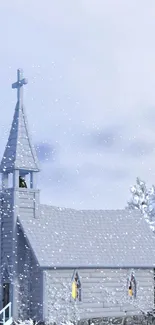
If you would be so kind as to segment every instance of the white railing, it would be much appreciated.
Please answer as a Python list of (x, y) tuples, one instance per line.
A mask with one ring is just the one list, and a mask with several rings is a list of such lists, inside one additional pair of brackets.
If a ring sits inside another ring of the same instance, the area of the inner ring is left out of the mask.
[[(9, 303), (1, 310), (0, 311), (0, 320), (1, 318), (0, 324), (5, 325), (11, 325), (13, 321), (12, 319), (11, 312), (11, 302)], [(6, 315), (6, 310), (8, 310), (8, 314), (7, 312), (8, 315)], [(2, 319), (1, 317), (2, 315)]]

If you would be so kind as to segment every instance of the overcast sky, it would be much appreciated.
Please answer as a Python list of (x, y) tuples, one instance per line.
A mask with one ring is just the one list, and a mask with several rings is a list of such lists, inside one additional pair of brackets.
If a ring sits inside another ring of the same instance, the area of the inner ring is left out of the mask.
[(42, 170), (39, 181), (41, 192), (41, 202), (54, 205), (81, 208), (123, 208), (130, 196), (129, 189), (138, 175), (150, 185), (155, 184), (155, 10), (155, 0), (43, 0), (4, 0), (0, 5), (0, 72), (0, 109), (1, 113), (0, 122), (0, 129), (1, 143), (0, 152), (2, 156), (12, 120), (16, 99), (16, 92), (11, 89), (11, 83), (16, 81), (16, 68), (23, 68), (25, 76), (30, 81), (25, 88), (24, 99), (28, 120), (34, 143), (37, 147)]

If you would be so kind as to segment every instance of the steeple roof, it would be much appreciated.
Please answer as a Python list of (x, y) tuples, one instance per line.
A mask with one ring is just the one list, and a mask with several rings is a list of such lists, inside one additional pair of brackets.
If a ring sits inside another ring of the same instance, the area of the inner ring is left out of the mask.
[(23, 85), (27, 84), (27, 80), (23, 78), (23, 74), (22, 70), (18, 69), (17, 72), (17, 83), (12, 84), (12, 88), (17, 90), (17, 102), (9, 137), (0, 166), (0, 172), (11, 171), (15, 169), (19, 169), (25, 171), (39, 171), (38, 162), (37, 156), (34, 148), (31, 142), (30, 136), (28, 130), (28, 125), (26, 117), (24, 110), (23, 99)]

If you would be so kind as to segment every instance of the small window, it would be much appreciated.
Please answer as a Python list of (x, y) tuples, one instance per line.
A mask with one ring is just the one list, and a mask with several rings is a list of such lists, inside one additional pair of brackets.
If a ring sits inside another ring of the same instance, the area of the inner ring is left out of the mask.
[(132, 272), (128, 279), (128, 284), (127, 282), (128, 290), (128, 296), (131, 298), (136, 298), (137, 290), (137, 286), (135, 277), (133, 272)]
[(72, 282), (72, 298), (75, 300), (81, 301), (81, 284), (78, 272), (77, 271), (73, 273)]

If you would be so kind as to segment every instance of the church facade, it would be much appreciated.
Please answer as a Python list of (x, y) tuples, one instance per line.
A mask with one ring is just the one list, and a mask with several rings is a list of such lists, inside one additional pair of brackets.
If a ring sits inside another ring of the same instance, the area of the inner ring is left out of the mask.
[(17, 90), (17, 102), (9, 137), (0, 166), (0, 170), (2, 177), (2, 187), (0, 195), (1, 230), (1, 243), (0, 247), (1, 269), (1, 309), (11, 301), (12, 305), (12, 315), (15, 320), (31, 318), (40, 321), (44, 321), (52, 323), (70, 319), (70, 320), (115, 317), (139, 314), (141, 310), (149, 310), (154, 308), (154, 278), (155, 256), (155, 239), (153, 234), (146, 222), (138, 212), (125, 210), (107, 211), (75, 210), (44, 205), (40, 203), (40, 192), (37, 186), (37, 176), (40, 171), (36, 153), (30, 138), (23, 102), (23, 88), (27, 81), (22, 74), (22, 70), (17, 70), (17, 82), (11, 86)]

